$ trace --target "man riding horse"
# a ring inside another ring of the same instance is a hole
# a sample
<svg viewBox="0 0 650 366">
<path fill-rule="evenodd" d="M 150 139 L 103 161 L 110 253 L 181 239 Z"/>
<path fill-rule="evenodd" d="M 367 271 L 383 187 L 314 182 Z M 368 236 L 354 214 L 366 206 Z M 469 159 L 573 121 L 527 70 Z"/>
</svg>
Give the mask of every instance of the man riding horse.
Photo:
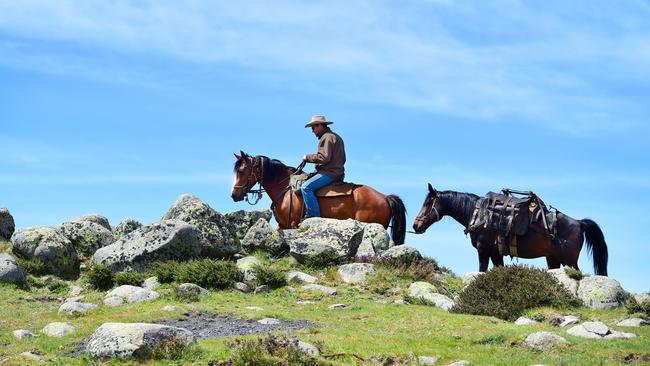
<svg viewBox="0 0 650 366">
<path fill-rule="evenodd" d="M 343 181 L 345 173 L 344 165 L 346 161 L 346 157 L 344 143 L 342 138 L 327 126 L 334 122 L 328 120 L 322 115 L 315 115 L 311 119 L 305 126 L 305 128 L 311 128 L 312 131 L 319 140 L 318 149 L 317 153 L 303 156 L 302 160 L 306 162 L 316 164 L 316 173 L 302 184 L 301 190 L 306 210 L 307 217 L 320 217 L 320 208 L 315 193 L 318 189 L 338 181 Z"/>
</svg>

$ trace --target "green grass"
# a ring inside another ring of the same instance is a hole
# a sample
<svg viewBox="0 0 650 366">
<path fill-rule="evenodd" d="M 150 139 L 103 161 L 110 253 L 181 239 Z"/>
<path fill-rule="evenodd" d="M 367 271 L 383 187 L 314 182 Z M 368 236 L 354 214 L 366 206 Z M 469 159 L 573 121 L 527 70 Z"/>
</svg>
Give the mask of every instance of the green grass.
<svg viewBox="0 0 650 366">
<path fill-rule="evenodd" d="M 218 313 L 230 313 L 251 319 L 274 317 L 284 320 L 305 320 L 318 323 L 318 327 L 289 332 L 305 342 L 322 345 L 322 353 L 341 355 L 327 360 L 334 364 L 357 365 L 373 365 L 371 359 L 411 359 L 418 356 L 441 356 L 440 365 L 463 359 L 481 365 L 529 365 L 533 364 L 566 365 L 631 364 L 624 362 L 624 357 L 633 354 L 641 356 L 650 356 L 650 327 L 634 328 L 616 328 L 613 324 L 627 316 L 625 308 L 613 310 L 593 310 L 582 308 L 565 313 L 555 309 L 535 309 L 536 313 L 555 313 L 579 315 L 583 319 L 599 318 L 612 328 L 640 335 L 637 339 L 607 341 L 576 338 L 565 333 L 565 329 L 553 327 L 547 323 L 536 326 L 520 326 L 490 317 L 453 314 L 426 305 L 396 305 L 391 302 L 401 295 L 391 293 L 379 294 L 357 286 L 345 285 L 338 283 L 339 295 L 331 297 L 298 290 L 293 294 L 284 287 L 263 295 L 244 294 L 233 291 L 212 291 L 211 295 L 190 304 L 174 300 L 173 295 L 174 284 L 166 284 L 157 289 L 163 296 L 155 301 L 112 308 L 102 306 L 86 315 L 77 318 L 57 315 L 59 303 L 46 288 L 25 291 L 9 285 L 0 285 L 0 296 L 3 304 L 0 308 L 0 360 L 8 358 L 2 365 L 24 365 L 35 364 L 18 355 L 22 352 L 35 351 L 43 355 L 46 364 L 73 365 L 93 364 L 94 360 L 87 356 L 77 357 L 66 356 L 73 344 L 87 338 L 104 322 L 152 322 L 168 317 L 180 317 L 186 311 L 208 311 Z M 234 350 L 227 345 L 235 338 L 202 340 L 188 352 L 174 352 L 173 357 L 141 362 L 148 365 L 206 365 L 209 361 L 226 360 Z M 16 340 L 10 333 L 17 329 L 28 329 L 38 334 L 45 325 L 54 321 L 65 321 L 77 327 L 77 332 L 60 339 L 42 336 L 32 339 Z M 566 345 L 543 352 L 530 350 L 522 344 L 526 336 L 536 331 L 550 331 L 563 336 L 569 341 Z M 105 292 L 92 291 L 85 293 L 87 301 L 100 304 Z M 112 360 L 101 365 L 132 365 L 133 361 Z M 341 302 L 350 306 L 346 309 L 330 310 L 327 306 Z M 160 310 L 165 305 L 177 306 L 176 312 L 162 314 Z M 296 300 L 316 300 L 313 305 L 296 305 Z M 327 279 L 329 284 L 338 284 L 335 275 Z M 248 306 L 262 307 L 263 311 L 247 310 Z M 255 339 L 260 336 L 243 337 Z"/>
</svg>

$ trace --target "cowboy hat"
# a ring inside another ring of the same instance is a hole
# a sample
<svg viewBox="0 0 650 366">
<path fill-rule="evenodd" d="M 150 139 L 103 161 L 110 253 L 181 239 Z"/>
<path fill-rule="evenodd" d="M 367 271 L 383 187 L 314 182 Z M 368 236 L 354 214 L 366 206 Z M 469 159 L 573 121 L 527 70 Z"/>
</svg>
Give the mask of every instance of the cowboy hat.
<svg viewBox="0 0 650 366">
<path fill-rule="evenodd" d="M 305 128 L 308 128 L 315 125 L 322 124 L 328 125 L 334 123 L 331 121 L 327 121 L 324 115 L 313 115 L 311 119 L 305 126 Z"/>
</svg>

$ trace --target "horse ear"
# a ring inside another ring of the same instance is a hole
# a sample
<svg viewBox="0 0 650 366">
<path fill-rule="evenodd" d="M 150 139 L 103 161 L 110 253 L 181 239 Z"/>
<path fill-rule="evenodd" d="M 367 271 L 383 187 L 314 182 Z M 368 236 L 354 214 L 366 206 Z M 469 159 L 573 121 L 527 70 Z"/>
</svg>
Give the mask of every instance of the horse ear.
<svg viewBox="0 0 650 366">
<path fill-rule="evenodd" d="M 247 157 L 247 154 L 245 153 L 241 150 L 240 149 L 241 157 Z"/>
<path fill-rule="evenodd" d="M 436 194 L 436 190 L 434 189 L 430 183 L 428 183 L 428 189 L 430 193 L 434 195 Z"/>
<path fill-rule="evenodd" d="M 237 160 L 241 159 L 241 156 L 240 156 L 235 153 L 233 155 L 235 156 Z"/>
</svg>

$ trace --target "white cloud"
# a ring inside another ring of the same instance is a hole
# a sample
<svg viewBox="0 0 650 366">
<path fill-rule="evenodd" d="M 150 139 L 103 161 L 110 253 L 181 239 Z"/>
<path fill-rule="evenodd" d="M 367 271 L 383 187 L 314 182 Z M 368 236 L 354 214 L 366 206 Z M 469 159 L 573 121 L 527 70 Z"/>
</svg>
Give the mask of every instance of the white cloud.
<svg viewBox="0 0 650 366">
<path fill-rule="evenodd" d="M 626 130 L 645 122 L 649 109 L 640 97 L 620 96 L 617 90 L 628 85 L 646 85 L 650 78 L 650 53 L 646 44 L 650 31 L 643 21 L 650 15 L 646 3 L 629 3 L 616 7 L 597 2 L 585 9 L 562 3 L 539 5 L 513 1 L 465 3 L 442 1 L 411 3 L 395 8 L 384 2 L 330 2 L 323 4 L 288 1 L 242 3 L 197 1 L 182 4 L 147 1 L 116 2 L 60 0 L 42 1 L 0 2 L 0 30 L 18 37 L 72 44 L 83 50 L 96 49 L 139 57 L 154 56 L 217 67 L 228 66 L 245 67 L 257 82 L 269 81 L 299 90 L 336 95 L 341 99 L 393 105 L 447 115 L 487 121 L 508 119 L 545 125 L 559 131 L 580 134 L 591 131 Z M 76 71 L 86 77 L 151 82 L 150 77 L 139 70 L 114 68 L 71 52 L 56 51 L 22 52 L 5 44 L 3 55 L 5 65 L 69 74 Z"/>
</svg>

